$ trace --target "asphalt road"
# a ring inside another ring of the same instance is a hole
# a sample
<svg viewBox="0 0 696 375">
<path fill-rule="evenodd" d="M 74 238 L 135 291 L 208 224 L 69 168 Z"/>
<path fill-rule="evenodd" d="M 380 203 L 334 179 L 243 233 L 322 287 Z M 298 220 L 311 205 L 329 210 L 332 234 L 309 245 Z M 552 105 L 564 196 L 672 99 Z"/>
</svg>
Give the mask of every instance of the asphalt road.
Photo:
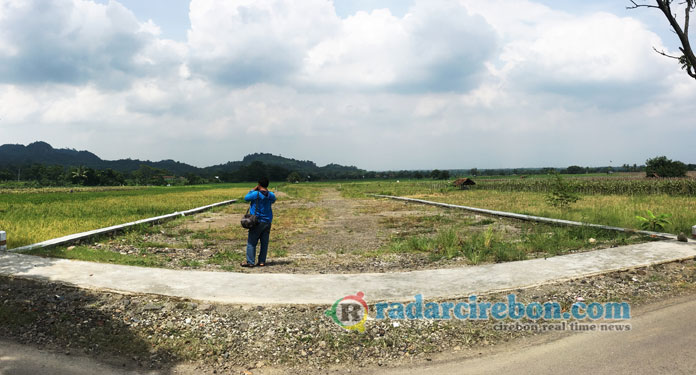
<svg viewBox="0 0 696 375">
<path fill-rule="evenodd" d="M 576 374 L 696 374 L 696 296 L 665 301 L 662 305 L 654 304 L 633 314 L 630 332 L 597 332 L 568 335 L 553 335 L 539 338 L 542 342 L 512 345 L 472 358 L 451 358 L 423 365 L 386 369 L 372 369 L 367 373 L 380 375 L 411 374 L 551 374 L 555 375 Z"/>
<path fill-rule="evenodd" d="M 461 354 L 457 357 L 452 355 L 423 364 L 403 367 L 363 369 L 365 374 L 389 375 L 402 374 L 484 374 L 503 373 L 526 374 L 551 374 L 556 375 L 586 373 L 603 374 L 696 374 L 696 296 L 663 301 L 634 311 L 630 332 L 600 332 L 573 334 L 551 334 L 539 336 L 529 341 L 517 342 L 486 352 L 470 354 Z M 195 370 L 182 366 L 158 372 L 140 372 L 111 366 L 87 357 L 48 352 L 28 346 L 0 340 L 0 375 L 58 375 L 89 374 L 112 375 L 139 374 L 196 374 Z M 260 373 L 283 373 L 277 369 L 264 368 Z"/>
<path fill-rule="evenodd" d="M 95 374 L 112 375 L 117 375 L 136 374 L 135 372 L 131 372 L 106 365 L 86 357 L 80 356 L 72 356 L 61 353 L 50 352 L 36 349 L 30 346 L 17 344 L 4 340 L 0 341 L 0 375 L 41 375 L 45 374 L 66 375 L 91 375 Z"/>
</svg>

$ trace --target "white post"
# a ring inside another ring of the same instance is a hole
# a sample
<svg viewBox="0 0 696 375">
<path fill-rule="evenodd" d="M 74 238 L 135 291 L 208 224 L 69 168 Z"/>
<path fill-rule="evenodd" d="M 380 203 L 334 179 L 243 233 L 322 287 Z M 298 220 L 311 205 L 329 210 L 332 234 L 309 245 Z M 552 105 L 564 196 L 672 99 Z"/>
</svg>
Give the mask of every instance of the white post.
<svg viewBox="0 0 696 375">
<path fill-rule="evenodd" d="M 692 226 L 692 236 L 695 240 L 696 238 L 696 225 Z"/>
<path fill-rule="evenodd" d="M 0 251 L 5 251 L 7 250 L 6 241 L 6 232 L 4 231 L 0 231 Z"/>
</svg>

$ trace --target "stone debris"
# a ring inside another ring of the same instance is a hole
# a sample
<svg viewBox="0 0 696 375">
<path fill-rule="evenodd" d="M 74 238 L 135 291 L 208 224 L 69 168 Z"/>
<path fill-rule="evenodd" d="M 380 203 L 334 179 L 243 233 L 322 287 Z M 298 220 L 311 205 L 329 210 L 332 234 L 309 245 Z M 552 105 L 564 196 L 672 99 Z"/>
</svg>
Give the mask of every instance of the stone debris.
<svg viewBox="0 0 696 375">
<path fill-rule="evenodd" d="M 149 369 L 166 369 L 177 363 L 191 361 L 201 368 L 201 373 L 243 373 L 271 367 L 290 367 L 299 374 L 338 367 L 338 373 L 360 366 L 392 365 L 411 360 L 426 361 L 441 352 L 456 352 L 503 343 L 533 333 L 525 332 L 503 332 L 494 330 L 492 321 L 367 320 L 365 333 L 349 332 L 338 326 L 324 314 L 329 306 L 290 305 L 274 306 L 221 305 L 168 297 L 147 295 L 124 295 L 83 290 L 63 285 L 51 285 L 24 279 L 3 277 L 0 281 L 0 311 L 5 321 L 0 324 L 0 337 L 72 354 L 83 354 Z M 614 273 L 515 291 L 519 302 L 556 301 L 567 307 L 576 301 L 593 302 L 627 300 L 634 304 L 659 300 L 681 293 L 694 293 L 696 289 L 696 262 L 689 260 L 652 267 Z M 507 292 L 478 297 L 480 301 L 505 301 Z"/>
</svg>

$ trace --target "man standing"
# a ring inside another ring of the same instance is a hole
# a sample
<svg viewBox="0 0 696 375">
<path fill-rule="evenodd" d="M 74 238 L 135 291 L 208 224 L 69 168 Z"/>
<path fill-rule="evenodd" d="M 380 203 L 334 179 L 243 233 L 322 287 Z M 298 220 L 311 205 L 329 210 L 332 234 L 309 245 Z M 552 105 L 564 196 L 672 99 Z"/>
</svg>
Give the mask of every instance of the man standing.
<svg viewBox="0 0 696 375">
<path fill-rule="evenodd" d="M 249 230 L 246 253 L 246 261 L 240 265 L 243 267 L 253 267 L 257 265 L 261 267 L 265 266 L 272 220 L 273 218 L 272 205 L 276 200 L 276 195 L 272 192 L 268 191 L 269 182 L 268 178 L 264 177 L 258 181 L 258 185 L 244 197 L 245 201 L 251 202 L 250 213 L 258 218 L 258 224 Z M 258 263 L 255 262 L 256 256 L 256 245 L 260 239 L 261 244 L 258 259 Z"/>
</svg>

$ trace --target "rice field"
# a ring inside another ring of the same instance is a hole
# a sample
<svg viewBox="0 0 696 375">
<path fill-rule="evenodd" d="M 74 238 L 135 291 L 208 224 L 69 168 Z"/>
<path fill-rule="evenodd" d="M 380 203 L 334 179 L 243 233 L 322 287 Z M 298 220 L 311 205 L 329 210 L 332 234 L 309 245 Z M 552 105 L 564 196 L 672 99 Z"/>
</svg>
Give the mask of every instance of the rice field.
<svg viewBox="0 0 696 375">
<path fill-rule="evenodd" d="M 67 235 L 202 206 L 226 200 L 241 198 L 254 184 L 224 184 L 187 187 L 98 188 L 68 189 L 64 188 L 48 189 L 0 190 L 0 230 L 7 231 L 8 249 Z"/>
</svg>

